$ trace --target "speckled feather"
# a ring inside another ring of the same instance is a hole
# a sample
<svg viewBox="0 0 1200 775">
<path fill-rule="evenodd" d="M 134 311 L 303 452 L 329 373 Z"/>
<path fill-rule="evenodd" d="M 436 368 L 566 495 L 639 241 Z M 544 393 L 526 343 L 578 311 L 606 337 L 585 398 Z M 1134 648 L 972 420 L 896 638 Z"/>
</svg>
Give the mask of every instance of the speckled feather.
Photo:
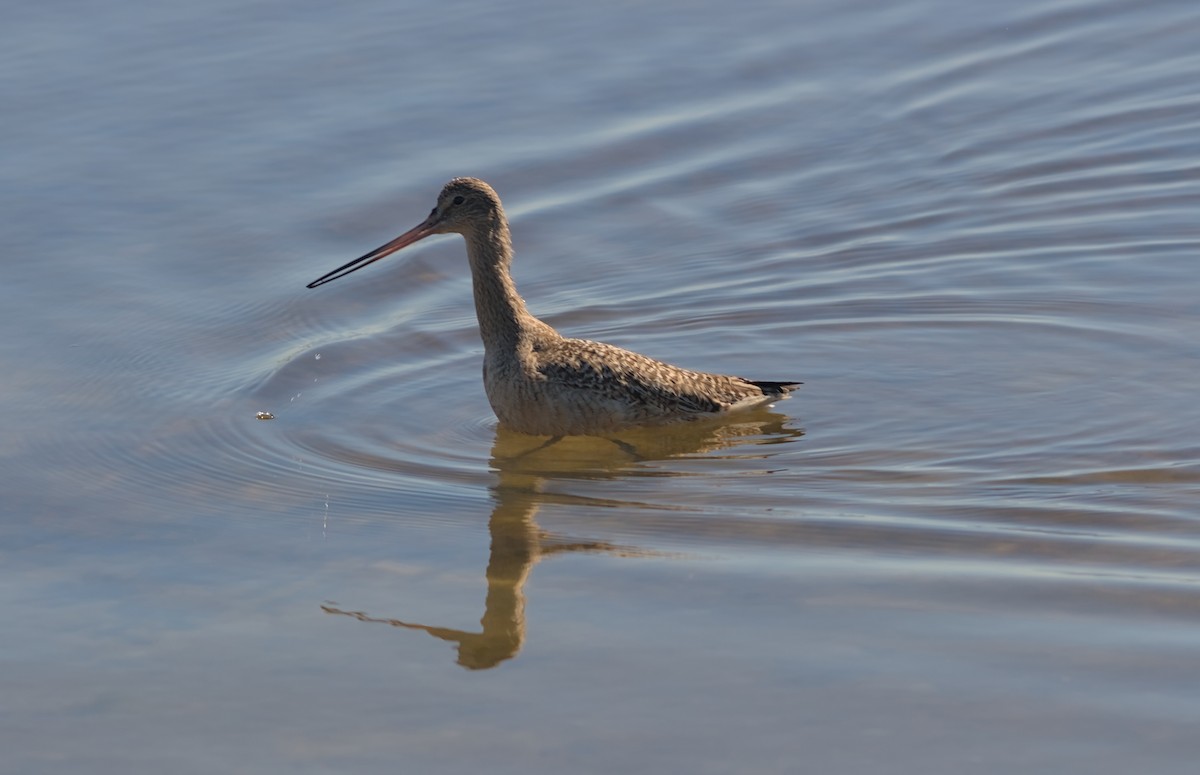
<svg viewBox="0 0 1200 775">
<path fill-rule="evenodd" d="M 561 337 L 556 341 L 534 349 L 538 370 L 549 382 L 566 388 L 590 391 L 609 399 L 630 404 L 632 408 L 639 408 L 648 418 L 722 412 L 748 399 L 770 400 L 786 395 L 786 388 L 768 392 L 749 381 L 738 377 L 686 370 L 612 345 L 593 341 Z"/>
</svg>

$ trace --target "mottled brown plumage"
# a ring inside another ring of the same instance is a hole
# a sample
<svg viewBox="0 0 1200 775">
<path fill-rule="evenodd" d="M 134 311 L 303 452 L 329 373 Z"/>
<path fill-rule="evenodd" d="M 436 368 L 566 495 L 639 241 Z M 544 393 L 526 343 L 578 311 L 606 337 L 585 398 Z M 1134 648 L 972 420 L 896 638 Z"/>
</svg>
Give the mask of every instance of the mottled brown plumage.
<svg viewBox="0 0 1200 775">
<path fill-rule="evenodd" d="M 459 233 L 465 238 L 472 273 L 475 304 L 484 346 L 484 383 L 488 399 L 501 423 L 514 430 L 535 435 L 601 435 L 632 426 L 694 420 L 783 399 L 801 383 L 752 381 L 737 377 L 687 370 L 604 343 L 567 338 L 529 313 L 515 288 L 509 271 L 512 255 L 508 224 L 499 197 L 484 181 L 471 178 L 456 178 L 445 185 L 430 216 L 421 224 L 392 241 L 309 284 L 310 288 L 329 282 L 432 234 Z"/>
</svg>

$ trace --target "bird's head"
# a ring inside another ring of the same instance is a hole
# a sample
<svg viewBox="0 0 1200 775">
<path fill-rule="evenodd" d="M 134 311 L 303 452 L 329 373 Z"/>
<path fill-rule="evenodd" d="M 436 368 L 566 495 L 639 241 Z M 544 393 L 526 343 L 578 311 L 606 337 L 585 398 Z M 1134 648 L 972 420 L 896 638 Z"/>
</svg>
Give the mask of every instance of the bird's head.
<svg viewBox="0 0 1200 775">
<path fill-rule="evenodd" d="M 422 223 L 378 248 L 328 273 L 306 287 L 313 288 L 349 274 L 407 246 L 434 234 L 455 233 L 467 235 L 481 228 L 498 228 L 504 224 L 503 210 L 498 195 L 488 184 L 478 178 L 454 178 L 444 186 L 433 209 Z"/>
</svg>

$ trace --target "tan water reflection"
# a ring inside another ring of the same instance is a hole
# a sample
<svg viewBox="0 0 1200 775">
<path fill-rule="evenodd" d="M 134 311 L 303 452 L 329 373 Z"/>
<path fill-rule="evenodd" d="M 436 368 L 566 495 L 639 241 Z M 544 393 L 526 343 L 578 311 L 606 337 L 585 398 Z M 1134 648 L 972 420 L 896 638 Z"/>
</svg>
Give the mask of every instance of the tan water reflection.
<svg viewBox="0 0 1200 775">
<path fill-rule="evenodd" d="M 647 462 L 700 454 L 708 454 L 741 445 L 777 443 L 802 436 L 804 431 L 784 427 L 785 416 L 767 410 L 741 416 L 742 422 L 722 424 L 694 424 L 630 431 L 613 440 L 574 436 L 550 444 L 538 438 L 498 429 L 490 462 L 500 478 L 492 490 L 495 505 L 489 521 L 490 553 L 485 573 L 487 589 L 480 631 L 467 631 L 372 615 L 327 604 L 320 606 L 325 613 L 348 616 L 363 621 L 422 631 L 458 646 L 457 664 L 470 669 L 489 669 L 515 656 L 522 648 L 526 635 L 524 586 L 534 565 L 545 557 L 572 552 L 601 552 L 631 557 L 657 555 L 661 553 L 600 540 L 577 539 L 542 530 L 534 518 L 544 503 L 562 503 L 565 496 L 546 493 L 546 484 L 552 480 L 591 479 L 619 479 L 637 469 L 640 475 L 682 475 L 676 470 L 639 468 Z M 665 508 L 632 501 L 567 498 L 573 504 L 634 509 Z"/>
</svg>

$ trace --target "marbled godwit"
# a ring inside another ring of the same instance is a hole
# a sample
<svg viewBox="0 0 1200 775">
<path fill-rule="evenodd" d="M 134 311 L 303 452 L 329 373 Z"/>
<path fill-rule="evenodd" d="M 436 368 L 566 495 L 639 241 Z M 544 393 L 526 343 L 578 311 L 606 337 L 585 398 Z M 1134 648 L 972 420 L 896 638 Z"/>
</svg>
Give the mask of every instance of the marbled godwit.
<svg viewBox="0 0 1200 775">
<path fill-rule="evenodd" d="M 483 376 L 487 397 L 501 423 L 511 429 L 536 436 L 602 435 L 628 427 L 710 418 L 783 399 L 801 383 L 747 380 L 739 377 L 687 370 L 604 343 L 568 338 L 529 313 L 510 276 L 512 249 L 508 224 L 498 195 L 485 181 L 458 177 L 445 185 L 431 213 L 421 224 L 384 245 L 308 284 L 310 289 L 346 275 L 430 235 L 456 232 L 465 238 L 473 282 L 475 306 L 485 350 Z"/>
</svg>

